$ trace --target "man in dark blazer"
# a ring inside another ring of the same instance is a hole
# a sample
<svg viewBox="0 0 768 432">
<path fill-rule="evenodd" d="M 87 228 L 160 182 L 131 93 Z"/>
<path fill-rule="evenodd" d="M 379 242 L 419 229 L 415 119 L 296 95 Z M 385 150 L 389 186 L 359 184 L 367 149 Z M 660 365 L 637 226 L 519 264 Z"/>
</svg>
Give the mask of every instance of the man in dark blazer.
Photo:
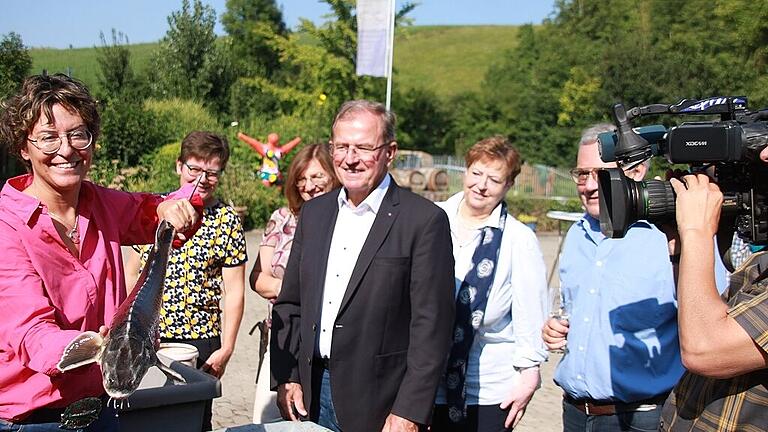
<svg viewBox="0 0 768 432">
<path fill-rule="evenodd" d="M 436 391 L 450 349 L 454 310 L 453 257 L 448 219 L 442 210 L 427 200 L 397 186 L 386 171 L 396 152 L 394 115 L 380 104 L 367 101 L 349 101 L 342 106 L 333 123 L 331 149 L 335 169 L 344 187 L 309 201 L 303 205 L 281 291 L 273 310 L 271 353 L 272 386 L 278 390 L 278 405 L 284 418 L 294 420 L 307 416 L 325 427 L 346 432 L 415 431 L 429 423 Z"/>
</svg>

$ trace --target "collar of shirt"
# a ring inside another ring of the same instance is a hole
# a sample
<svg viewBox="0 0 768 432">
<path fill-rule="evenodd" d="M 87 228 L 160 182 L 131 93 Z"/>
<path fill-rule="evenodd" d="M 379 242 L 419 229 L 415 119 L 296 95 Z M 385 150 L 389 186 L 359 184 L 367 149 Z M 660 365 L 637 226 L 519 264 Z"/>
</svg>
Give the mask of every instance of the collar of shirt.
<svg viewBox="0 0 768 432">
<path fill-rule="evenodd" d="M 585 213 L 577 223 L 591 239 L 593 243 L 598 244 L 602 241 L 607 238 L 601 231 L 599 220 L 586 213 Z M 638 220 L 630 226 L 630 228 L 639 227 L 652 228 L 652 225 L 648 222 L 644 220 Z"/>
<path fill-rule="evenodd" d="M 41 204 L 39 200 L 29 195 L 22 192 L 25 189 L 32 183 L 32 174 L 27 174 L 21 176 L 15 177 L 8 180 L 2 190 L 2 195 L 3 201 L 11 203 L 7 206 L 3 206 L 2 211 L 12 214 L 22 220 L 25 224 L 29 224 L 30 220 Z"/>
<path fill-rule="evenodd" d="M 386 174 L 384 178 L 374 190 L 369 193 L 362 203 L 356 207 L 352 206 L 347 197 L 345 188 L 341 188 L 337 199 L 340 210 L 343 206 L 347 206 L 354 213 L 363 213 L 368 210 L 371 210 L 375 215 L 378 211 L 389 187 L 391 182 L 389 174 Z"/>
<path fill-rule="evenodd" d="M 36 212 L 40 211 L 43 205 L 39 199 L 23 192 L 32 182 L 33 174 L 26 174 L 9 179 L 3 187 L 0 193 L 1 199 L 11 205 L 2 205 L 0 208 L 0 217 L 4 218 L 10 215 L 19 219 L 29 226 Z M 81 184 L 78 207 L 78 215 L 85 220 L 85 225 L 79 226 L 84 234 L 87 230 L 91 216 L 91 202 L 93 201 L 95 192 L 92 189 L 92 185 L 84 180 Z"/>
<path fill-rule="evenodd" d="M 458 216 L 459 209 L 464 196 L 462 192 L 458 192 L 445 201 L 445 205 L 443 207 L 448 215 L 451 216 Z M 485 220 L 483 226 L 478 226 L 477 229 L 488 227 L 495 228 L 499 228 L 500 217 L 502 205 L 499 203 Z M 452 232 L 454 229 L 454 225 L 452 222 L 451 227 Z"/>
</svg>

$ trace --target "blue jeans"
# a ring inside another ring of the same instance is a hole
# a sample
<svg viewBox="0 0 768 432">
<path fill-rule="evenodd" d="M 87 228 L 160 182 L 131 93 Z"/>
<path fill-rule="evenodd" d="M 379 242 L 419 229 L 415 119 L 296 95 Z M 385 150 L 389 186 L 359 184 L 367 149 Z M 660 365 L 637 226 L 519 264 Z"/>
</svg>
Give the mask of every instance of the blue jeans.
<svg viewBox="0 0 768 432">
<path fill-rule="evenodd" d="M 341 432 L 336 416 L 331 394 L 330 375 L 328 370 L 324 369 L 323 371 L 319 402 L 319 411 L 318 424 L 335 432 Z"/>
<path fill-rule="evenodd" d="M 636 431 L 640 432 L 651 431 L 658 431 L 660 423 L 660 418 L 662 405 L 659 405 L 654 409 L 650 411 L 637 411 L 618 413 L 614 415 L 606 415 L 600 416 L 588 415 L 581 411 L 570 403 L 563 401 L 563 428 L 564 432 L 571 432 Z"/>
<path fill-rule="evenodd" d="M 109 407 L 103 406 L 98 419 L 87 428 L 73 430 L 76 432 L 119 432 L 119 419 L 114 409 Z M 0 432 L 63 432 L 66 430 L 59 428 L 59 422 L 49 423 L 25 424 L 17 424 L 1 419 L 0 420 Z"/>
</svg>

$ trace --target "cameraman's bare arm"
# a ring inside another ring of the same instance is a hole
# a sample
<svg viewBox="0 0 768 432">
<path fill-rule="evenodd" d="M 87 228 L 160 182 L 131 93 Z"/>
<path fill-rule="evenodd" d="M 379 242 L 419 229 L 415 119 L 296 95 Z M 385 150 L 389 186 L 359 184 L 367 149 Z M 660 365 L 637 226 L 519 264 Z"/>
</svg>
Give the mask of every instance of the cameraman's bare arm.
<svg viewBox="0 0 768 432">
<path fill-rule="evenodd" d="M 681 352 L 684 366 L 694 373 L 717 378 L 728 378 L 768 366 L 768 356 L 736 321 L 727 314 L 728 306 L 720 297 L 716 287 L 714 273 L 714 235 L 717 229 L 723 193 L 703 175 L 685 176 L 687 188 L 677 179 L 670 180 L 677 195 L 677 218 L 682 251 L 679 269 L 678 292 L 678 316 Z"/>
</svg>

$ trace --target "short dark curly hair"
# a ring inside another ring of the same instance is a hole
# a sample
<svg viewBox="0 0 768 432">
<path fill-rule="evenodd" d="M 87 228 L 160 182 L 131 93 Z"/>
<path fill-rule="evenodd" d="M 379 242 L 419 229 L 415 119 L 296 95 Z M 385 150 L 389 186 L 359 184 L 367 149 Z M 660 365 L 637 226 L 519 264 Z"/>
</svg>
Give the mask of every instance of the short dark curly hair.
<svg viewBox="0 0 768 432">
<path fill-rule="evenodd" d="M 69 111 L 80 116 L 96 142 L 100 134 L 100 118 L 97 101 L 93 98 L 85 85 L 81 82 L 62 74 L 46 75 L 32 75 L 25 80 L 19 93 L 0 103 L 0 143 L 8 147 L 9 153 L 15 156 L 24 163 L 28 170 L 31 168 L 30 163 L 21 157 L 21 151 L 26 148 L 28 136 L 43 113 L 49 119 L 53 119 L 52 109 L 54 105 L 59 104 Z"/>
</svg>

